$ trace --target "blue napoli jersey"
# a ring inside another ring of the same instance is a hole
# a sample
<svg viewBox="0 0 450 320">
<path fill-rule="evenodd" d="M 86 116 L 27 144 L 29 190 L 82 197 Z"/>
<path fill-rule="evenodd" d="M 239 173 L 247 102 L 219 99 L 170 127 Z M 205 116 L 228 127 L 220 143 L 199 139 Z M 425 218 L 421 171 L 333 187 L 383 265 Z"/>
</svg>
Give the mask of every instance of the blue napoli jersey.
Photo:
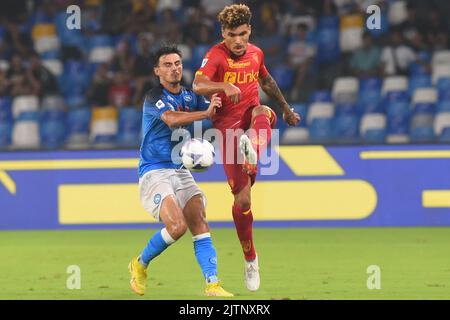
<svg viewBox="0 0 450 320">
<path fill-rule="evenodd" d="M 138 171 L 139 177 L 142 177 L 147 171 L 166 168 L 179 168 L 182 166 L 173 162 L 171 157 L 172 149 L 179 141 L 171 141 L 172 132 L 176 128 L 171 128 L 161 119 L 161 115 L 168 110 L 189 112 L 190 111 L 201 111 L 207 109 L 210 102 L 203 97 L 195 94 L 192 90 L 182 87 L 179 94 L 172 94 L 161 86 L 159 86 L 147 92 L 143 106 L 142 129 L 143 138 L 140 149 L 140 158 Z"/>
</svg>

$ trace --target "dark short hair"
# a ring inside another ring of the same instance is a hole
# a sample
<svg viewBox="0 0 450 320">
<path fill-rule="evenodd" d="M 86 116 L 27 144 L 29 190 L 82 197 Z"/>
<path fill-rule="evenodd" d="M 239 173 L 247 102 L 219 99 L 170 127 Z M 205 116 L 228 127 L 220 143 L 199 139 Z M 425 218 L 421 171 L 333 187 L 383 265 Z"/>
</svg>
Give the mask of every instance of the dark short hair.
<svg viewBox="0 0 450 320">
<path fill-rule="evenodd" d="M 154 53 L 153 63 L 154 67 L 157 67 L 158 66 L 160 57 L 170 54 L 178 54 L 182 59 L 182 55 L 181 52 L 175 44 L 163 44 L 165 45 L 161 45 L 159 49 Z"/>
</svg>

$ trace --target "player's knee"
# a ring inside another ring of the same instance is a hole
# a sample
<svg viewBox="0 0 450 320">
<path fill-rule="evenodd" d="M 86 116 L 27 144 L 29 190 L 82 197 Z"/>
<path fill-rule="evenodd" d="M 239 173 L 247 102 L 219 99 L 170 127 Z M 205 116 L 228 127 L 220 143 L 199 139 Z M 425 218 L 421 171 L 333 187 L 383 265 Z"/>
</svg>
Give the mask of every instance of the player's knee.
<svg viewBox="0 0 450 320">
<path fill-rule="evenodd" d="M 250 209 L 251 205 L 250 197 L 240 197 L 240 198 L 235 200 L 235 205 L 242 209 L 240 210 L 246 211 Z"/>
<path fill-rule="evenodd" d="M 180 238 L 185 234 L 187 230 L 187 226 L 186 222 L 180 219 L 174 222 L 167 226 L 166 227 L 166 228 L 173 239 L 176 240 Z"/>
<path fill-rule="evenodd" d="M 270 117 L 272 112 L 271 113 L 271 109 L 268 106 L 264 105 L 260 105 L 256 107 L 252 110 L 252 117 L 254 117 L 261 114 L 264 114 Z"/>
</svg>

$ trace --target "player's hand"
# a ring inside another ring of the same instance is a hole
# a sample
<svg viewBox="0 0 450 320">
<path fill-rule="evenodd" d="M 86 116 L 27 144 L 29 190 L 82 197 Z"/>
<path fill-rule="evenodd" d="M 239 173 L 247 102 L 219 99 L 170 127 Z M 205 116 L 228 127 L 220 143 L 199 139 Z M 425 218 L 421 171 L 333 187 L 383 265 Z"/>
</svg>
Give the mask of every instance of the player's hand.
<svg viewBox="0 0 450 320">
<path fill-rule="evenodd" d="M 241 90 L 237 87 L 234 85 L 230 83 L 226 83 L 225 85 L 224 92 L 227 97 L 235 104 L 239 103 L 239 102 L 241 99 Z"/>
<path fill-rule="evenodd" d="M 211 97 L 210 103 L 208 108 L 207 111 L 207 115 L 209 119 L 216 113 L 216 109 L 221 107 L 222 105 L 221 99 L 217 94 L 213 94 Z"/>
<path fill-rule="evenodd" d="M 300 118 L 301 119 L 299 114 L 293 111 L 294 110 L 293 108 L 289 108 L 289 110 L 284 112 L 283 113 L 283 118 L 286 123 L 290 126 L 294 126 L 298 124 L 300 122 Z"/>
</svg>

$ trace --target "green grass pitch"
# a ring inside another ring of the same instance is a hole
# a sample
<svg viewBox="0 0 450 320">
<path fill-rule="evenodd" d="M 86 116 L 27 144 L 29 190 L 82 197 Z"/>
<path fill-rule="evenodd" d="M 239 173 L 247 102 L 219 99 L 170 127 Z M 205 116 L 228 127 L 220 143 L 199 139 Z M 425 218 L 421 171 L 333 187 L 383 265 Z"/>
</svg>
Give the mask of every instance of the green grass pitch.
<svg viewBox="0 0 450 320">
<path fill-rule="evenodd" d="M 214 228 L 212 232 L 215 245 L 218 252 L 219 274 L 225 288 L 236 295 L 233 299 L 450 299 L 450 228 L 326 228 L 254 229 L 256 246 L 259 253 L 262 283 L 260 290 L 253 293 L 246 290 L 243 280 L 243 260 L 241 251 L 234 229 L 224 229 Z M 129 290 L 128 261 L 140 252 L 155 229 L 142 230 L 31 231 L 0 231 L 0 299 L 206 299 L 202 296 L 204 284 L 200 269 L 196 262 L 190 235 L 186 235 L 149 265 L 147 294 L 141 298 Z M 65 283 L 70 275 L 66 272 L 69 265 L 78 265 L 81 270 L 81 290 L 68 290 Z M 378 265 L 381 269 L 381 289 L 369 290 L 366 283 L 369 275 L 366 268 L 371 265 Z"/>
</svg>

